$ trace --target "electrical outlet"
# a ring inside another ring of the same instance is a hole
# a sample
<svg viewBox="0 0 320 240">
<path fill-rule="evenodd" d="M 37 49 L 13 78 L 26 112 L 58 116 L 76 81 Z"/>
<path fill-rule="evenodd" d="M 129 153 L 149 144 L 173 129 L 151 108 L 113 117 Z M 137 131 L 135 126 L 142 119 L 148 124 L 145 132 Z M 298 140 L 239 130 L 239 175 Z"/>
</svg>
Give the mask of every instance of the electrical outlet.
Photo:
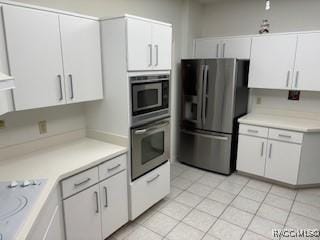
<svg viewBox="0 0 320 240">
<path fill-rule="evenodd" d="M 0 129 L 2 129 L 6 127 L 5 124 L 5 120 L 0 120 Z"/>
<path fill-rule="evenodd" d="M 258 105 L 262 103 L 262 98 L 261 97 L 257 97 L 256 100 L 256 104 Z"/>
<path fill-rule="evenodd" d="M 47 133 L 47 121 L 45 120 L 41 121 L 38 122 L 39 132 L 40 134 L 44 134 Z"/>
</svg>

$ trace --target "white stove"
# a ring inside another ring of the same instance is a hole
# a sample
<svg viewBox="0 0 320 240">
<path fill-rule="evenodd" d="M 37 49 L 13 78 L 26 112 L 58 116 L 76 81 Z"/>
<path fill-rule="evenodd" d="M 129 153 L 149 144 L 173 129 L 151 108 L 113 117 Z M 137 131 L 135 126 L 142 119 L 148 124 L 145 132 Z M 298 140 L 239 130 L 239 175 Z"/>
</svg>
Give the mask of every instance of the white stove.
<svg viewBox="0 0 320 240">
<path fill-rule="evenodd" d="M 16 234 L 23 225 L 30 210 L 34 205 L 38 197 L 46 182 L 43 178 L 39 180 L 30 180 L 20 181 L 4 182 L 0 182 L 0 240 L 14 240 L 16 235 Z"/>
</svg>

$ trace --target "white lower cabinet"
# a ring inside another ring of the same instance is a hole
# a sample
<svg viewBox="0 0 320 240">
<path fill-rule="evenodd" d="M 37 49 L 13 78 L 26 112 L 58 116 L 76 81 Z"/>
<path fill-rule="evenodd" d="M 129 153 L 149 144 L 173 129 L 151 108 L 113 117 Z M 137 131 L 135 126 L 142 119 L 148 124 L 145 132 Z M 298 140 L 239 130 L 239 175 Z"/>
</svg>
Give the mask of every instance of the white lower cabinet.
<svg viewBox="0 0 320 240">
<path fill-rule="evenodd" d="M 301 145 L 297 144 L 270 140 L 268 142 L 268 154 L 266 162 L 265 177 L 273 179 L 278 181 L 285 182 L 291 184 L 297 184 L 297 180 L 299 168 L 301 149 Z"/>
<path fill-rule="evenodd" d="M 26 239 L 27 240 L 64 240 L 65 238 L 64 233 L 62 208 L 61 204 L 60 195 L 60 189 L 56 188 L 49 196 L 48 201 L 42 209 L 31 230 Z"/>
<path fill-rule="evenodd" d="M 103 240 L 109 236 L 123 225 L 128 222 L 128 211 L 127 188 L 127 175 L 126 171 L 122 171 L 122 172 L 100 183 L 100 189 L 101 197 L 100 195 L 101 205 L 102 227 L 102 234 Z"/>
<path fill-rule="evenodd" d="M 303 133 L 289 131 L 269 128 L 259 127 L 258 130 L 267 134 L 262 137 L 257 136 L 256 132 L 243 131 L 246 129 L 253 129 L 258 127 L 248 125 L 240 124 L 240 132 L 238 146 L 237 169 L 239 171 L 265 177 L 274 180 L 294 185 L 298 184 L 298 176 L 301 157 L 303 141 Z"/>
<path fill-rule="evenodd" d="M 102 240 L 101 231 L 101 222 L 99 194 L 99 185 L 95 185 L 65 200 L 64 201 L 65 224 L 66 228 L 66 234 L 67 240 Z"/>
<path fill-rule="evenodd" d="M 127 186 L 126 155 L 122 155 L 111 160 L 101 164 L 97 167 L 95 167 L 64 180 L 60 183 L 66 191 L 68 186 L 78 187 L 79 190 L 72 192 L 73 196 L 65 193 L 65 198 L 63 201 L 65 221 L 66 235 L 67 240 L 100 240 L 105 239 L 122 226 L 128 222 L 128 199 Z M 99 173 L 99 179 L 95 180 L 95 175 Z M 78 186 L 85 186 L 83 189 Z M 90 179 L 92 181 L 90 187 Z"/>
<path fill-rule="evenodd" d="M 241 135 L 239 136 L 238 149 L 238 153 L 237 170 L 245 172 L 248 172 L 257 175 L 262 176 L 264 175 L 266 158 L 265 157 L 267 145 L 267 140 L 263 138 L 254 137 L 250 136 Z"/>
<path fill-rule="evenodd" d="M 143 176 L 131 183 L 130 191 L 131 203 L 131 209 L 130 220 L 134 220 L 136 218 L 144 212 L 153 205 L 162 199 L 170 193 L 170 163 L 168 162 L 163 165 L 155 169 L 147 174 Z"/>
</svg>

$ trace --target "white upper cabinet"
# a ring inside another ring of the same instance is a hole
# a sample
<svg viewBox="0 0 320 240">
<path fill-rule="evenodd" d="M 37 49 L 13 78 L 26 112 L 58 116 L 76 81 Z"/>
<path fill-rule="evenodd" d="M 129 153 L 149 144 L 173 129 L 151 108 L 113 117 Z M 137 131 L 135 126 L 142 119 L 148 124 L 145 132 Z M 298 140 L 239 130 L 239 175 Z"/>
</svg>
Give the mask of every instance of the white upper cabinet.
<svg viewBox="0 0 320 240">
<path fill-rule="evenodd" d="M 94 20 L 86 19 L 72 16 L 60 15 L 61 40 L 62 44 L 63 59 L 66 82 L 66 94 L 68 103 L 75 102 L 80 102 L 94 100 L 103 98 L 102 81 L 101 47 L 100 40 L 99 22 Z"/>
<path fill-rule="evenodd" d="M 46 11 L 16 6 L 3 5 L 3 14 L 10 72 L 15 78 L 14 103 L 17 110 L 22 110 L 36 108 L 53 106 L 62 104 L 94 100 L 103 98 L 102 79 L 102 72 L 99 22 L 94 20 L 81 17 L 62 15 Z"/>
<path fill-rule="evenodd" d="M 172 26 L 141 19 L 128 17 L 127 20 L 127 45 L 128 71 L 135 71 L 158 70 L 171 70 L 172 33 Z"/>
<path fill-rule="evenodd" d="M 220 39 L 197 39 L 195 40 L 194 53 L 194 57 L 197 58 L 218 58 L 220 55 Z"/>
<path fill-rule="evenodd" d="M 248 59 L 250 58 L 251 46 L 251 38 L 247 37 L 243 37 L 245 38 L 234 38 L 224 39 L 220 42 L 222 42 L 222 53 L 221 57 L 226 58 Z"/>
<path fill-rule="evenodd" d="M 255 37 L 252 40 L 251 56 L 249 78 L 249 87 L 254 88 L 279 89 L 291 89 L 292 83 L 295 54 L 297 39 L 297 35 L 274 35 Z"/>
<path fill-rule="evenodd" d="M 152 55 L 153 51 L 152 40 L 152 24 L 146 21 L 140 20 L 141 19 L 128 18 L 127 23 L 127 45 L 128 71 L 148 70 L 152 70 L 152 60 L 153 62 Z"/>
<path fill-rule="evenodd" d="M 61 53 L 59 25 L 58 15 L 52 13 L 12 6 L 4 5 L 3 8 L 9 62 L 11 75 L 14 75 L 16 88 L 14 91 L 14 97 L 16 110 L 20 110 L 58 105 L 65 103 L 64 99 L 65 95 L 64 91 L 62 58 Z"/>
<path fill-rule="evenodd" d="M 152 36 L 154 52 L 153 57 L 154 55 L 153 65 L 155 70 L 166 70 L 171 69 L 172 43 L 172 28 L 166 25 L 158 24 L 152 24 Z"/>
<path fill-rule="evenodd" d="M 320 80 L 319 82 L 320 76 L 319 66 L 320 60 L 320 33 L 309 33 L 305 34 L 299 34 L 298 39 L 296 55 L 294 80 L 292 85 L 293 89 L 305 90 L 316 91 L 320 91 Z"/>
<path fill-rule="evenodd" d="M 210 38 L 196 39 L 194 45 L 195 43 L 194 50 L 194 58 L 229 58 L 246 59 L 250 59 L 251 43 L 251 37 L 234 37 L 232 38 Z"/>
</svg>

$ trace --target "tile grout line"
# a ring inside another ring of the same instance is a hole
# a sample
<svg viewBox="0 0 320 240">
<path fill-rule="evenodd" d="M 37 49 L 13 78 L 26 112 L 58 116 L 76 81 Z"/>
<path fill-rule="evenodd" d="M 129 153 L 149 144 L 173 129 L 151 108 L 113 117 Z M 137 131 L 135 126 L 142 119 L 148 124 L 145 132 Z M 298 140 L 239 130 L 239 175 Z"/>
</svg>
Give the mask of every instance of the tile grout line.
<svg viewBox="0 0 320 240">
<path fill-rule="evenodd" d="M 202 240 L 207 234 L 211 236 L 212 236 L 209 232 L 214 225 L 220 218 L 221 221 L 220 217 L 223 215 L 227 208 L 229 208 L 234 199 L 238 196 L 239 196 L 240 193 L 248 183 L 250 181 L 250 177 L 246 184 L 243 185 L 241 189 L 238 193 L 239 194 L 235 194 L 234 198 L 229 202 L 231 203 L 227 204 L 225 208 L 222 212 L 218 217 L 216 217 L 217 219 L 216 220 L 209 228 L 205 233 L 204 236 L 200 239 Z M 220 184 L 215 187 L 215 189 L 220 189 L 218 188 L 224 181 L 228 180 L 226 179 L 224 180 L 223 180 Z M 212 190 L 211 194 L 213 192 Z M 221 202 L 217 201 L 218 202 L 220 203 Z"/>
<path fill-rule="evenodd" d="M 269 189 L 266 193 L 265 197 L 264 198 L 261 202 L 259 206 L 255 212 L 255 214 L 253 214 L 253 216 L 251 220 L 247 226 L 245 230 L 245 232 L 241 238 L 240 240 L 242 240 L 245 234 L 248 230 L 251 231 L 249 228 L 252 223 L 254 219 L 257 215 L 257 214 L 265 200 L 270 192 L 273 186 L 273 185 L 272 183 Z M 266 237 L 258 233 L 254 232 L 255 233 L 261 236 Z M 264 217 L 263 219 L 265 219 Z"/>
</svg>

